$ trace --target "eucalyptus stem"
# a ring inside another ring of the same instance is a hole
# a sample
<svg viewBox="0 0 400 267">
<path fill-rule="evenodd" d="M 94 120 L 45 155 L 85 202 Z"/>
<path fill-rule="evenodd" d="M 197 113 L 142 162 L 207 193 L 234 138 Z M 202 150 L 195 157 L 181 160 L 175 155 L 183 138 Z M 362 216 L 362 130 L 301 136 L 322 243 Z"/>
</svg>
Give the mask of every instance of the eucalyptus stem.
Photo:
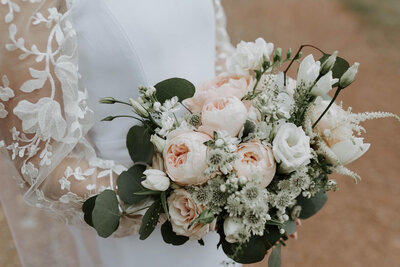
<svg viewBox="0 0 400 267">
<path fill-rule="evenodd" d="M 310 47 L 315 49 L 324 54 L 327 54 L 324 51 L 317 47 L 313 45 L 307 44 L 300 46 L 297 52 L 293 58 L 290 62 L 287 68 L 285 69 L 284 74 L 284 86 L 286 86 L 286 81 L 287 73 L 291 66 L 298 56 L 302 50 L 302 49 L 306 47 Z"/>
<path fill-rule="evenodd" d="M 322 114 L 321 114 L 317 120 L 313 125 L 312 128 L 316 128 L 315 127 L 322 118 L 327 112 L 332 105 L 334 103 L 340 92 L 343 88 L 339 87 L 338 88 L 336 91 L 334 96 L 329 104 Z"/>
</svg>

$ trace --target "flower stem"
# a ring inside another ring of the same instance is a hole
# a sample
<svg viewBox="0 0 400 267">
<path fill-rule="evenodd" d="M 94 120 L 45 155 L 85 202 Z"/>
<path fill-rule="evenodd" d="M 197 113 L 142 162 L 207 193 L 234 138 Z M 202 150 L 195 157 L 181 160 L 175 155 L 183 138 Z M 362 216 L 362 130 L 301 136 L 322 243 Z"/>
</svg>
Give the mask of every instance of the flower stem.
<svg viewBox="0 0 400 267">
<path fill-rule="evenodd" d="M 338 96 L 340 92 L 343 88 L 339 87 L 338 88 L 336 91 L 334 96 L 331 101 L 327 107 L 317 120 L 313 125 L 312 128 L 314 128 L 326 113 L 335 101 Z"/>
</svg>

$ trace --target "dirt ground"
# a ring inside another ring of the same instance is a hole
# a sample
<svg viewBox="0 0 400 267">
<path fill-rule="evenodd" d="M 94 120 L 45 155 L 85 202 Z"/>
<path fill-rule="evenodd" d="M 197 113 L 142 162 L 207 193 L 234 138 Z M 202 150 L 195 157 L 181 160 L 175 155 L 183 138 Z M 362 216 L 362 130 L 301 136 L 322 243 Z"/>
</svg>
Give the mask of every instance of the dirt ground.
<svg viewBox="0 0 400 267">
<path fill-rule="evenodd" d="M 340 96 L 346 106 L 351 105 L 354 111 L 372 111 L 383 110 L 400 114 L 400 51 L 400 4 L 398 0 L 377 1 L 373 0 L 240 0 L 232 1 L 223 0 L 228 17 L 229 31 L 234 43 L 240 40 L 253 40 L 260 36 L 284 49 L 291 47 L 295 50 L 302 44 L 313 44 L 328 52 L 338 50 L 340 55 L 352 62 L 357 61 L 361 63 L 356 82 Z M 303 223 L 299 230 L 299 239 L 287 242 L 287 247 L 283 248 L 283 266 L 324 266 L 385 267 L 400 266 L 400 142 L 400 125 L 390 119 L 365 122 L 368 132 L 364 136 L 367 142 L 373 143 L 371 149 L 364 157 L 348 166 L 362 176 L 363 180 L 356 186 L 349 177 L 336 176 L 341 190 L 330 194 L 328 203 L 320 213 Z M 20 266 L 16 252 L 3 214 L 0 209 L 0 266 Z M 266 262 L 254 266 L 267 266 Z"/>
</svg>

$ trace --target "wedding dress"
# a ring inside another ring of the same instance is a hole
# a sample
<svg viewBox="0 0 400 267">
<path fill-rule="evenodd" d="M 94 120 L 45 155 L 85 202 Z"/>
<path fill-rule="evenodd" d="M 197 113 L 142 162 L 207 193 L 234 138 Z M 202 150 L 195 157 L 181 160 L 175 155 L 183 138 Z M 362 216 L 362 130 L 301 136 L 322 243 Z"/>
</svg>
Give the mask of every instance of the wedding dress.
<svg viewBox="0 0 400 267">
<path fill-rule="evenodd" d="M 116 176 L 132 164 L 125 147 L 125 135 L 134 122 L 125 118 L 111 122 L 99 122 L 104 116 L 130 113 L 129 108 L 115 105 L 100 106 L 97 99 L 107 96 L 124 99 L 137 97 L 137 85 L 152 85 L 169 77 L 183 77 L 195 83 L 214 77 L 216 71 L 221 71 L 225 57 L 232 49 L 225 28 L 225 17 L 219 1 L 175 0 L 79 0 L 72 1 L 53 0 L 2 0 L 0 5 L 5 24 L 2 28 L 0 45 L 0 74 L 2 78 L 0 89 L 0 146 L 8 159 L 9 169 L 12 165 L 17 171 L 12 175 L 24 193 L 24 201 L 44 210 L 72 225 L 83 225 L 81 206 L 84 200 L 108 188 L 114 189 Z M 123 238 L 103 239 L 97 236 L 91 246 L 80 232 L 93 234 L 93 229 L 71 230 L 77 241 L 75 248 L 85 258 L 84 250 L 93 250 L 95 245 L 99 261 L 84 264 L 111 266 L 217 266 L 226 258 L 221 250 L 216 250 L 218 236 L 212 233 L 204 239 L 205 247 L 191 241 L 180 247 L 174 247 L 163 243 L 159 229 L 147 240 L 141 241 L 134 235 L 140 225 L 141 215 L 133 219 L 123 219 L 120 228 L 115 235 Z M 62 254 L 67 255 L 66 250 L 60 249 Z M 58 266 L 69 266 L 59 262 Z"/>
</svg>

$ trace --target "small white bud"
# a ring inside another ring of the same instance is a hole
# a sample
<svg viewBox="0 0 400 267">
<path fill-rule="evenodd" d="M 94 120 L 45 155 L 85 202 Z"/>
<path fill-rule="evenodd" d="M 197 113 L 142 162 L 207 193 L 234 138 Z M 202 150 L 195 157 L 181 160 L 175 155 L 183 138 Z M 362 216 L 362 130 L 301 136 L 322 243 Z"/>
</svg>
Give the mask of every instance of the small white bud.
<svg viewBox="0 0 400 267">
<path fill-rule="evenodd" d="M 159 102 L 155 102 L 153 105 L 153 109 L 156 111 L 160 111 L 161 103 Z"/>
<path fill-rule="evenodd" d="M 339 51 L 336 51 L 326 59 L 321 66 L 320 73 L 321 76 L 325 75 L 327 73 L 333 68 L 337 58 L 338 52 Z"/>
<path fill-rule="evenodd" d="M 243 185 L 247 183 L 247 177 L 244 176 L 240 176 L 239 179 L 239 183 Z"/>
<path fill-rule="evenodd" d="M 215 143 L 216 146 L 218 147 L 222 147 L 224 145 L 224 141 L 221 139 L 217 139 Z"/>
<path fill-rule="evenodd" d="M 129 101 L 131 105 L 137 114 L 143 117 L 148 117 L 149 115 L 149 114 L 145 108 L 144 110 L 144 107 L 135 100 L 131 98 L 129 98 Z"/>
<path fill-rule="evenodd" d="M 280 234 L 284 234 L 285 232 L 286 231 L 282 228 L 279 230 Z"/>
<path fill-rule="evenodd" d="M 270 215 L 268 213 L 266 216 L 266 220 L 268 220 L 268 221 L 272 219 Z"/>
<path fill-rule="evenodd" d="M 225 184 L 221 184 L 220 187 L 220 191 L 222 192 L 226 192 L 226 185 Z"/>
<path fill-rule="evenodd" d="M 284 221 L 288 221 L 289 220 L 289 216 L 286 214 L 285 213 L 282 217 Z"/>
<path fill-rule="evenodd" d="M 353 82 L 358 71 L 358 68 L 360 64 L 357 62 L 356 62 L 343 74 L 339 81 L 339 85 L 341 88 L 345 88 L 351 84 Z"/>
<path fill-rule="evenodd" d="M 150 87 L 145 88 L 147 89 L 145 94 L 146 94 L 147 97 L 150 97 L 155 93 L 156 89 L 156 88 L 152 86 Z"/>
</svg>

